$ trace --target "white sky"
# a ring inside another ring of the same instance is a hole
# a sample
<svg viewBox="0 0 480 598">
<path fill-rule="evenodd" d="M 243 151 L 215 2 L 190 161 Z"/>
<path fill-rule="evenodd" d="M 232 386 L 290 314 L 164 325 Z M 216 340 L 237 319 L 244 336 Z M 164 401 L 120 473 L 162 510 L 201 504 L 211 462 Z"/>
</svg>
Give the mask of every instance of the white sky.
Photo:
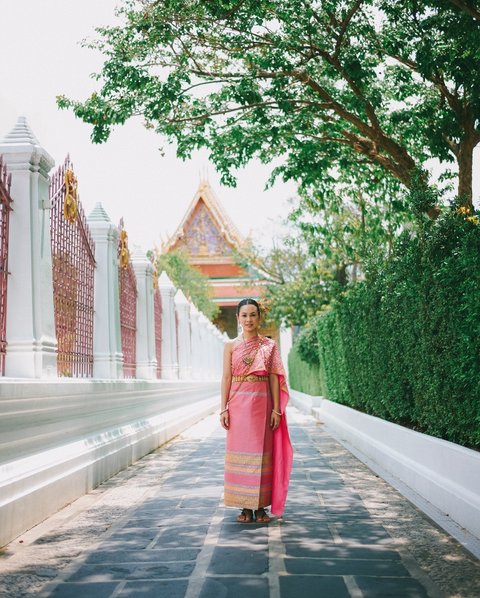
<svg viewBox="0 0 480 598">
<path fill-rule="evenodd" d="M 197 152 L 191 161 L 184 162 L 176 158 L 174 149 L 155 133 L 144 129 L 140 120 L 132 120 L 114 130 L 107 144 L 97 145 L 90 143 L 91 127 L 74 117 L 71 111 L 57 110 L 55 99 L 60 94 L 83 100 L 93 91 L 95 84 L 89 75 L 99 70 L 102 63 L 102 54 L 80 46 L 79 42 L 86 37 L 96 37 L 94 27 L 114 23 L 115 0 L 0 0 L 0 140 L 12 129 L 19 115 L 26 117 L 32 130 L 42 145 L 55 160 L 57 168 L 69 152 L 78 180 L 81 200 L 88 216 L 97 201 L 101 201 L 111 220 L 117 223 L 123 215 L 131 246 L 137 244 L 147 249 L 173 233 L 183 217 L 197 189 L 201 174 L 206 172 L 213 189 L 223 206 L 242 234 L 246 236 L 252 232 L 256 240 L 267 245 L 272 234 L 279 230 L 279 223 L 289 212 L 288 200 L 295 196 L 295 185 L 278 183 L 272 190 L 263 191 L 271 169 L 254 162 L 239 173 L 236 189 L 220 186 L 219 178 L 213 166 L 208 164 L 207 152 Z M 166 151 L 164 158 L 158 150 L 162 144 Z"/>
<path fill-rule="evenodd" d="M 75 99 L 85 99 L 96 85 L 88 75 L 99 70 L 103 58 L 99 53 L 79 46 L 82 38 L 95 36 L 94 27 L 113 23 L 116 0 L 0 0 L 0 140 L 10 131 L 20 115 L 26 116 L 33 132 L 58 165 L 70 153 L 78 180 L 81 200 L 88 215 L 97 201 L 101 201 L 110 217 L 116 224 L 123 215 L 131 244 L 138 244 L 147 249 L 173 233 L 183 216 L 197 188 L 201 172 L 206 172 L 216 194 L 226 210 L 244 236 L 252 232 L 255 240 L 267 246 L 273 232 L 278 231 L 278 223 L 289 211 L 288 200 L 295 196 L 295 185 L 278 183 L 272 190 L 263 191 L 271 168 L 253 163 L 239 173 L 237 189 L 220 187 L 219 178 L 205 153 L 197 153 L 190 162 L 177 160 L 172 147 L 167 147 L 164 158 L 157 149 L 165 142 L 154 133 L 145 130 L 139 120 L 131 121 L 115 130 L 106 144 L 94 145 L 89 141 L 91 127 L 76 119 L 71 112 L 57 110 L 55 96 L 62 94 Z M 479 159 L 474 173 L 476 198 L 480 195 Z"/>
</svg>

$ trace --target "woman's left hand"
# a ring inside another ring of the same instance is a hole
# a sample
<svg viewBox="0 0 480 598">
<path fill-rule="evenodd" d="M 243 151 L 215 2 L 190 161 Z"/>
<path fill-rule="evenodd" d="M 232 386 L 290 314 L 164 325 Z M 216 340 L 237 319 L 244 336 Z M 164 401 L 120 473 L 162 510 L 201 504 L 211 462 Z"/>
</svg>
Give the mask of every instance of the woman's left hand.
<svg viewBox="0 0 480 598">
<path fill-rule="evenodd" d="M 276 430 L 279 427 L 281 419 L 281 415 L 279 415 L 273 411 L 272 410 L 270 421 L 270 425 L 272 429 L 272 430 Z"/>
</svg>

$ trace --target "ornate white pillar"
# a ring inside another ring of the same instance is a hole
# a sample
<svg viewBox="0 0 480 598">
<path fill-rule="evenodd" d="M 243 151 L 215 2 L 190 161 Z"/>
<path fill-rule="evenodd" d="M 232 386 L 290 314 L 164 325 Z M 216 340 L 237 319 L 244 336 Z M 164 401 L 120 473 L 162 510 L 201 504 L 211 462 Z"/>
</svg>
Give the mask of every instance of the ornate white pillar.
<svg viewBox="0 0 480 598">
<path fill-rule="evenodd" d="M 213 323 L 209 319 L 208 323 L 209 349 L 209 377 L 213 379 L 217 378 L 217 349 L 215 336 L 216 328 Z"/>
<path fill-rule="evenodd" d="M 178 379 L 177 338 L 174 301 L 175 287 L 164 270 L 158 280 L 158 284 L 162 301 L 162 355 L 161 353 L 162 365 L 161 370 L 163 379 Z"/>
<path fill-rule="evenodd" d="M 189 303 L 183 292 L 179 289 L 175 295 L 175 307 L 177 316 L 178 330 L 177 339 L 178 337 L 178 354 L 179 378 L 184 379 L 190 379 L 192 375 L 191 333 L 190 326 L 190 308 Z"/>
<path fill-rule="evenodd" d="M 11 274 L 8 281 L 7 327 L 6 334 L 8 344 L 6 358 L 6 376 L 28 378 L 56 377 L 57 373 L 57 347 L 54 318 L 50 224 L 49 183 L 48 173 L 55 161 L 39 143 L 24 117 L 20 117 L 13 129 L 0 144 L 0 151 L 12 177 L 11 194 L 13 201 L 9 227 L 9 270 Z"/>
<path fill-rule="evenodd" d="M 132 265 L 136 276 L 137 284 L 137 321 L 136 344 L 136 378 L 151 379 L 156 378 L 156 370 L 157 362 L 155 354 L 155 333 L 154 310 L 153 283 L 153 268 L 152 264 L 140 247 L 135 246 L 132 255 Z"/>
<path fill-rule="evenodd" d="M 222 333 L 217 329 L 216 333 L 217 355 L 217 361 L 216 359 L 217 367 L 217 375 L 221 377 L 223 370 L 223 361 L 224 345 L 224 341 Z"/>
<path fill-rule="evenodd" d="M 197 308 L 191 302 L 190 307 L 190 315 L 192 356 L 192 377 L 195 379 L 201 379 L 201 347 L 199 325 L 199 318 L 200 314 Z"/>
<path fill-rule="evenodd" d="M 94 281 L 94 366 L 93 370 L 94 378 L 105 379 L 123 379 L 123 357 L 121 339 L 117 249 L 118 243 L 118 229 L 110 220 L 101 203 L 97 203 L 87 220 L 95 246 L 96 267 Z"/>
<path fill-rule="evenodd" d="M 200 327 L 201 345 L 202 349 L 201 354 L 201 367 L 202 379 L 208 379 L 211 377 L 210 372 L 210 353 L 208 324 L 208 320 L 204 314 L 200 312 L 199 323 L 200 321 Z"/>
</svg>

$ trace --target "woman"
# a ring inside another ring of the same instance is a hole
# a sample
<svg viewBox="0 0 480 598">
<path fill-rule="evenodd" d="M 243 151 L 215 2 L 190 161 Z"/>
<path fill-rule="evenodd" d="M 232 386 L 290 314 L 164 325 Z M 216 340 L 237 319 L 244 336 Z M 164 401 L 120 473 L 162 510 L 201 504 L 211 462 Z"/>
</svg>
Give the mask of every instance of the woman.
<svg viewBox="0 0 480 598">
<path fill-rule="evenodd" d="M 292 449 L 288 433 L 285 410 L 288 399 L 288 391 L 285 381 L 285 374 L 277 345 L 273 340 L 259 335 L 260 311 L 258 303 L 252 299 L 243 299 L 237 306 L 237 319 L 243 333 L 225 345 L 221 397 L 220 422 L 227 431 L 225 466 L 225 505 L 243 509 L 236 521 L 243 523 L 253 522 L 254 513 L 256 522 L 268 523 L 271 519 L 264 508 L 270 505 L 273 514 L 282 516 L 287 494 L 292 462 Z"/>
</svg>

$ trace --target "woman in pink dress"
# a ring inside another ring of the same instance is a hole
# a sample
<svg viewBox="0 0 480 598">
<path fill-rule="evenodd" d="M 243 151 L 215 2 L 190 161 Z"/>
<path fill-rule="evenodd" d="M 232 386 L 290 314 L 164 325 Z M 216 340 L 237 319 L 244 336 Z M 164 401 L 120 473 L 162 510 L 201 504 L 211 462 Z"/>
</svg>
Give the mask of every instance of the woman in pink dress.
<svg viewBox="0 0 480 598">
<path fill-rule="evenodd" d="M 237 305 L 237 318 L 243 332 L 235 339 L 225 344 L 221 397 L 220 422 L 227 431 L 225 466 L 225 488 L 224 497 L 225 505 L 242 509 L 237 521 L 246 524 L 255 520 L 262 523 L 267 523 L 271 520 L 264 508 L 271 505 L 272 514 L 279 516 L 283 514 L 288 488 L 292 463 L 292 448 L 288 432 L 285 410 L 289 398 L 285 378 L 285 373 L 275 341 L 259 335 L 260 311 L 258 303 L 252 299 L 244 299 Z"/>
</svg>

